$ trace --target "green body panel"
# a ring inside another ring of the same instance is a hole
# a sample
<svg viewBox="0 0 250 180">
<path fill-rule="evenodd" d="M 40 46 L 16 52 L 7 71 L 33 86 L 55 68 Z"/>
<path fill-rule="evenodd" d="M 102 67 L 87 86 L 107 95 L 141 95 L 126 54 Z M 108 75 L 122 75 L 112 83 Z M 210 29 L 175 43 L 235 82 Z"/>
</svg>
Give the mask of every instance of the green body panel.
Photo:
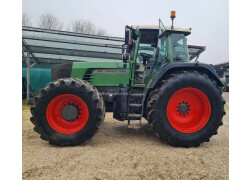
<svg viewBox="0 0 250 180">
<path fill-rule="evenodd" d="M 119 86 L 121 83 L 124 87 L 129 86 L 129 70 L 127 69 L 95 69 L 92 74 L 89 82 L 93 85 L 96 86 Z"/>
<path fill-rule="evenodd" d="M 172 49 L 171 37 L 172 39 L 171 35 L 172 34 L 170 34 L 167 40 L 168 45 L 168 49 L 167 52 L 171 63 L 172 61 L 173 63 L 173 53 L 172 51 L 173 47 Z"/>
<path fill-rule="evenodd" d="M 129 85 L 129 70 L 128 68 L 124 69 L 123 65 L 125 64 L 122 61 L 112 62 L 94 61 L 96 62 L 79 62 L 73 63 L 71 77 L 74 78 L 84 79 L 84 75 L 90 71 L 91 71 L 91 75 L 88 80 L 93 86 L 119 86 L 121 83 L 124 87 Z"/>
</svg>

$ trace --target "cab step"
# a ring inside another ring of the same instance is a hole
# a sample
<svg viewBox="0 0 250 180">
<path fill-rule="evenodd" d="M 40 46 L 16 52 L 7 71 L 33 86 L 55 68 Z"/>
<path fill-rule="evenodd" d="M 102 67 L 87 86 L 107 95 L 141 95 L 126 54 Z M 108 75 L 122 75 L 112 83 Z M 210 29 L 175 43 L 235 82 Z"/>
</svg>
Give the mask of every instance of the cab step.
<svg viewBox="0 0 250 180">
<path fill-rule="evenodd" d="M 134 114 L 131 113 L 129 115 L 128 113 L 128 118 L 131 120 L 140 120 L 142 116 L 140 115 L 142 114 L 136 114 L 132 113 Z"/>
<path fill-rule="evenodd" d="M 132 103 L 128 105 L 131 107 L 140 108 L 142 107 L 142 104 L 141 104 Z"/>
<path fill-rule="evenodd" d="M 133 93 L 129 95 L 132 97 L 143 97 L 143 93 Z"/>
<path fill-rule="evenodd" d="M 139 126 L 140 128 L 141 126 L 141 114 L 134 114 L 130 113 L 129 115 L 128 113 L 128 128 L 130 125 L 130 121 L 133 120 L 139 120 L 140 121 Z"/>
</svg>

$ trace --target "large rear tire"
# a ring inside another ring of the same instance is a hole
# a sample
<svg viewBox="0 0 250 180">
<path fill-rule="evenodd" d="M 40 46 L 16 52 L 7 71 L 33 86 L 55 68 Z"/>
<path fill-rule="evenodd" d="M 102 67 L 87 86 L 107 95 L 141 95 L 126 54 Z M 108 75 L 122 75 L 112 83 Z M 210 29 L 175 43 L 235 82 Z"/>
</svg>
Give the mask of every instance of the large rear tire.
<svg viewBox="0 0 250 180">
<path fill-rule="evenodd" d="M 89 140 L 100 127 L 104 119 L 105 115 L 105 110 L 104 103 L 102 97 L 98 92 L 97 89 L 92 86 L 87 82 L 79 79 L 66 78 L 64 79 L 60 79 L 54 82 L 50 83 L 40 90 L 39 94 L 34 98 L 34 103 L 31 109 L 32 116 L 30 120 L 35 125 L 34 130 L 39 133 L 41 138 L 44 140 L 49 141 L 50 144 L 61 146 L 72 146 L 81 144 Z"/>
<path fill-rule="evenodd" d="M 173 75 L 160 83 L 160 84 L 150 97 L 147 106 L 147 119 L 149 123 L 153 125 L 154 132 L 164 141 L 174 146 L 187 147 L 196 147 L 205 141 L 208 142 L 211 137 L 216 134 L 219 127 L 223 124 L 222 121 L 223 115 L 225 114 L 224 107 L 225 102 L 221 94 L 221 90 L 214 81 L 209 78 L 206 74 L 202 74 L 195 71 L 190 72 L 183 72 Z"/>
</svg>

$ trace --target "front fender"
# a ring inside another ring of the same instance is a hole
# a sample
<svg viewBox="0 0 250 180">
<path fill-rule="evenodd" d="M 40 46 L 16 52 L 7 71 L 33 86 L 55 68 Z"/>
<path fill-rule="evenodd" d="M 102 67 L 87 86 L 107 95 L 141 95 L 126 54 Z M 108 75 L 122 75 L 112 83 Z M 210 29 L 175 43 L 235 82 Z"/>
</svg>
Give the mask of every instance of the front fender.
<svg viewBox="0 0 250 180">
<path fill-rule="evenodd" d="M 54 81 L 61 78 L 69 78 L 71 77 L 72 67 L 72 63 L 68 63 L 66 64 L 62 64 L 56 65 L 51 68 L 51 73 L 52 81 Z"/>
<path fill-rule="evenodd" d="M 222 87 L 224 86 L 218 75 L 215 70 L 212 66 L 204 63 L 179 62 L 175 62 L 175 63 L 166 64 L 154 78 L 151 83 L 149 87 L 152 88 L 154 88 L 157 83 L 158 82 L 162 79 L 163 79 L 165 75 L 170 74 L 176 71 L 184 71 L 193 70 L 206 74 L 211 78 L 215 80 L 218 85 L 218 86 Z"/>
</svg>

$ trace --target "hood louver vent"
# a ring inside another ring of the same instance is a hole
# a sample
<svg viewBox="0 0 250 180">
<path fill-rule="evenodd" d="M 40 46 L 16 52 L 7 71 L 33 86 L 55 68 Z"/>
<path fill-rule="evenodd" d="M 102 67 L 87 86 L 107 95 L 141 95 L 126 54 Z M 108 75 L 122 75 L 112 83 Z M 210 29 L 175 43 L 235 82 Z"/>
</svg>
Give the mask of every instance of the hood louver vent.
<svg viewBox="0 0 250 180">
<path fill-rule="evenodd" d="M 83 78 L 83 80 L 84 80 L 91 83 L 92 81 L 93 83 L 92 71 L 90 70 L 88 70 L 85 74 Z"/>
</svg>

